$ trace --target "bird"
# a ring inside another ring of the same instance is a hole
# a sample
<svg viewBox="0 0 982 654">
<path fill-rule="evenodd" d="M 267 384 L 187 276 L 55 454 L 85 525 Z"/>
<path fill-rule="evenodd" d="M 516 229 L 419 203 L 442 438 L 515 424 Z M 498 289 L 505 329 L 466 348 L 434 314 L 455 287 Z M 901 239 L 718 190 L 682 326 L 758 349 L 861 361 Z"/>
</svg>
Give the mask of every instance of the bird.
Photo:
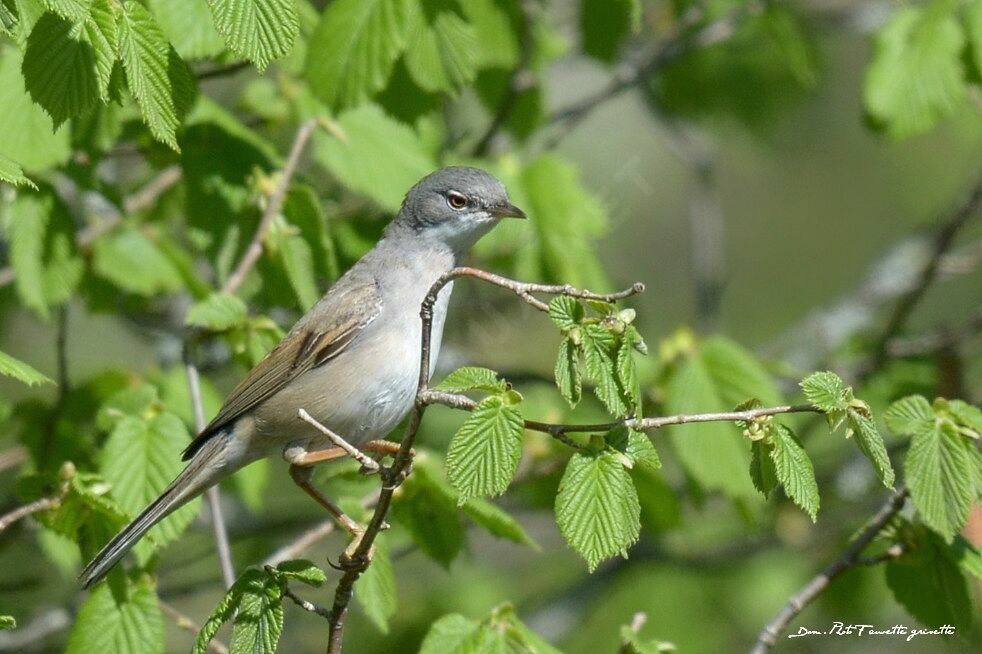
<svg viewBox="0 0 982 654">
<path fill-rule="evenodd" d="M 301 408 L 323 427 L 363 450 L 391 451 L 392 442 L 379 441 L 405 417 L 414 404 L 420 368 L 422 323 L 419 314 L 422 300 L 443 274 L 453 269 L 473 245 L 504 218 L 526 219 L 526 214 L 512 203 L 502 182 L 484 170 L 470 167 L 445 167 L 425 176 L 407 192 L 399 212 L 386 228 L 378 243 L 348 270 L 231 392 L 216 416 L 190 443 L 182 455 L 188 465 L 161 494 L 104 546 L 79 575 L 84 589 L 100 581 L 155 524 L 229 475 L 260 458 L 281 455 L 288 460 L 294 481 L 323 505 L 353 534 L 359 529 L 310 483 L 310 465 L 345 455 L 323 431 L 297 419 Z M 453 283 L 447 283 L 440 291 L 432 310 L 430 370 L 438 356 Z"/>
</svg>

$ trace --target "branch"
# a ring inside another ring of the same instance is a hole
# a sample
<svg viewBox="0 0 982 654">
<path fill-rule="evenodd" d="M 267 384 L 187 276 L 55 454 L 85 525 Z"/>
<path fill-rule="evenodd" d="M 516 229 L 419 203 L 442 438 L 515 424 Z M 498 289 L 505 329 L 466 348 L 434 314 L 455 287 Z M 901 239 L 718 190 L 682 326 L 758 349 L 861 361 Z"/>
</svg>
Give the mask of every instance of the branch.
<svg viewBox="0 0 982 654">
<path fill-rule="evenodd" d="M 452 281 L 461 277 L 473 277 L 511 291 L 540 311 L 548 311 L 548 305 L 535 298 L 532 293 L 562 295 L 583 299 L 611 301 L 631 296 L 644 290 L 643 284 L 637 283 L 625 290 L 610 294 L 600 294 L 568 285 L 546 285 L 521 282 L 469 267 L 457 267 L 442 275 L 430 288 L 422 302 L 420 310 L 421 328 L 420 364 L 415 403 L 411 411 L 400 447 L 389 467 L 382 468 L 380 472 L 383 482 L 375 509 L 362 537 L 358 540 L 353 552 L 342 554 L 339 564 L 345 571 L 338 583 L 331 612 L 328 654 L 340 654 L 349 605 L 353 594 L 354 585 L 370 563 L 372 548 L 378 535 L 386 526 L 386 518 L 394 493 L 409 473 L 414 451 L 413 447 L 427 404 L 425 400 L 430 376 L 433 309 L 441 290 Z"/>
<path fill-rule="evenodd" d="M 379 471 L 380 467 L 377 461 L 366 455 L 360 450 L 343 438 L 313 418 L 305 409 L 301 408 L 298 412 L 299 419 L 309 424 L 326 436 L 336 445 L 342 449 L 365 469 L 373 473 Z"/>
<path fill-rule="evenodd" d="M 60 504 L 61 497 L 44 497 L 16 509 L 0 517 L 0 533 L 19 520 L 33 514 L 55 508 Z"/>
<path fill-rule="evenodd" d="M 79 249 L 85 249 L 101 236 L 109 232 L 121 223 L 126 215 L 139 212 L 152 206 L 161 195 L 176 184 L 182 177 L 182 169 L 177 165 L 172 165 L 162 170 L 143 187 L 123 199 L 121 209 L 111 216 L 78 231 L 76 235 L 76 244 Z M 0 288 L 13 282 L 16 277 L 16 272 L 11 265 L 0 270 Z"/>
<path fill-rule="evenodd" d="M 198 624 L 189 617 L 181 612 L 175 607 L 164 600 L 158 599 L 158 604 L 162 611 L 164 613 L 173 620 L 177 627 L 196 635 L 201 631 L 202 626 Z M 207 644 L 207 648 L 216 654 L 229 654 L 229 650 L 227 646 L 213 637 Z"/>
<path fill-rule="evenodd" d="M 292 600 L 296 605 L 305 610 L 321 616 L 328 620 L 333 619 L 330 611 L 322 607 L 300 597 L 287 587 L 284 591 L 284 595 Z"/>
<path fill-rule="evenodd" d="M 28 451 L 26 447 L 18 445 L 4 451 L 0 452 L 0 472 L 17 466 L 23 462 L 28 458 Z"/>
<path fill-rule="evenodd" d="M 880 562 L 877 557 L 870 559 L 861 559 L 860 554 L 879 534 L 888 523 L 903 507 L 909 494 L 907 489 L 901 485 L 887 500 L 851 543 L 838 558 L 802 587 L 761 631 L 750 654 L 766 654 L 776 643 L 779 636 L 790 624 L 798 614 L 824 591 L 836 577 L 852 567 Z"/>
<path fill-rule="evenodd" d="M 233 293 L 244 283 L 246 276 L 259 260 L 263 252 L 264 247 L 263 243 L 273 220 L 280 212 L 291 180 L 297 169 L 300 158 L 312 134 L 318 123 L 317 119 L 309 119 L 300 126 L 292 144 L 291 149 L 276 186 L 261 217 L 259 224 L 251 242 L 235 270 L 229 277 L 222 289 L 223 293 Z"/>
</svg>

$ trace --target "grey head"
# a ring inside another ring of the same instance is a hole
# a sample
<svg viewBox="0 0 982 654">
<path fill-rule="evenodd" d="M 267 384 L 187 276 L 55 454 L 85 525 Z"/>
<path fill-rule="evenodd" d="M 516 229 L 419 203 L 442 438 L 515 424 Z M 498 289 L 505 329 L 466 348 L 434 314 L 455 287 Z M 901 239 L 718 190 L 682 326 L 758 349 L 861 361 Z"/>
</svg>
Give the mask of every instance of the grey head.
<svg viewBox="0 0 982 654">
<path fill-rule="evenodd" d="M 470 167 L 445 167 L 425 177 L 409 190 L 398 215 L 391 224 L 393 229 L 409 229 L 420 238 L 435 239 L 445 244 L 458 253 L 468 249 L 503 218 L 508 217 L 525 219 L 525 213 L 511 203 L 504 185 L 495 177 L 483 170 Z"/>
</svg>

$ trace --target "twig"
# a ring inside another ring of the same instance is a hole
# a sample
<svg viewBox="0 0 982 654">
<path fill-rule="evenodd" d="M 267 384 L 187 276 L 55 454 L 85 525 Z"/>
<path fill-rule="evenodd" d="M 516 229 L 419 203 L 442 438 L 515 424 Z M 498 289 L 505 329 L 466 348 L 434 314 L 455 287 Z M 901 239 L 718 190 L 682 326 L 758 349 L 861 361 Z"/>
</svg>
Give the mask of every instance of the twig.
<svg viewBox="0 0 982 654">
<path fill-rule="evenodd" d="M 336 445 L 344 450 L 364 468 L 373 473 L 379 471 L 380 467 L 377 461 L 368 456 L 340 436 L 323 425 L 311 416 L 305 409 L 302 408 L 297 411 L 299 419 L 309 424 L 326 436 Z"/>
<path fill-rule="evenodd" d="M 980 311 L 963 325 L 950 329 L 942 327 L 923 334 L 907 337 L 896 337 L 889 340 L 887 344 L 887 354 L 892 358 L 908 357 L 935 353 L 942 350 L 953 347 L 973 337 L 982 331 L 982 311 Z"/>
<path fill-rule="evenodd" d="M 313 132 L 318 124 L 317 119 L 310 119 L 303 123 L 298 130 L 291 147 L 288 157 L 275 187 L 262 214 L 260 221 L 252 240 L 239 263 L 222 288 L 223 293 L 233 293 L 244 283 L 246 276 L 257 263 L 263 252 L 265 239 L 273 220 L 280 212 L 291 180 L 297 169 L 302 154 Z"/>
<path fill-rule="evenodd" d="M 123 199 L 121 211 L 90 226 L 79 230 L 76 236 L 76 243 L 78 248 L 85 249 L 101 236 L 109 232 L 121 223 L 125 215 L 139 212 L 153 205 L 160 196 L 179 181 L 182 176 L 182 169 L 177 165 L 172 165 L 162 170 L 144 186 L 132 194 Z M 16 271 L 11 267 L 0 268 L 0 288 L 13 282 L 16 277 Z"/>
<path fill-rule="evenodd" d="M 305 610 L 321 616 L 328 620 L 332 619 L 331 612 L 327 609 L 300 597 L 287 587 L 284 591 L 284 595 L 292 600 L 296 605 Z"/>
<path fill-rule="evenodd" d="M 647 613 L 639 611 L 634 614 L 629 628 L 632 633 L 637 636 L 647 621 Z M 634 651 L 630 643 L 627 639 L 623 639 L 619 650 L 620 654 L 628 654 Z"/>
<path fill-rule="evenodd" d="M 908 496 L 908 490 L 902 486 L 893 493 L 839 557 L 800 589 L 761 631 L 750 654 L 766 654 L 776 643 L 779 636 L 799 613 L 824 591 L 835 578 L 845 571 L 857 565 L 864 564 L 869 560 L 860 559 L 860 554 L 878 535 L 887 524 L 902 508 Z"/>
<path fill-rule="evenodd" d="M 490 124 L 473 149 L 473 155 L 477 157 L 484 156 L 489 150 L 491 144 L 501 128 L 511 116 L 517 104 L 520 94 L 535 85 L 535 74 L 531 66 L 532 56 L 534 52 L 534 41 L 532 27 L 536 17 L 540 11 L 539 5 L 533 0 L 520 0 L 518 4 L 519 14 L 519 33 L 520 49 L 518 63 L 510 78 L 497 110 Z"/>
<path fill-rule="evenodd" d="M 200 632 L 202 627 L 189 617 L 181 612 L 174 606 L 163 600 L 158 599 L 158 604 L 163 613 L 170 617 L 178 627 L 188 632 L 196 635 Z M 229 654 L 229 649 L 225 644 L 218 640 L 213 638 L 207 643 L 207 648 L 216 654 Z"/>
<path fill-rule="evenodd" d="M 26 447 L 22 446 L 15 446 L 0 453 L 0 472 L 15 467 L 26 460 L 28 456 L 28 451 Z"/>
<path fill-rule="evenodd" d="M 0 517 L 0 533 L 19 520 L 33 514 L 55 508 L 60 504 L 61 497 L 44 497 L 20 507 Z"/>
</svg>

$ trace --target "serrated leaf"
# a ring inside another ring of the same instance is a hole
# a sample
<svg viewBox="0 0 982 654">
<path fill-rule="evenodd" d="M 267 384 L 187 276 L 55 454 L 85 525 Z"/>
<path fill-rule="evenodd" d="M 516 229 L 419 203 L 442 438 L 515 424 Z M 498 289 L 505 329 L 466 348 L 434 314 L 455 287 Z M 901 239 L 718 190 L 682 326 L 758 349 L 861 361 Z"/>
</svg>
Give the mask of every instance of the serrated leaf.
<svg viewBox="0 0 982 654">
<path fill-rule="evenodd" d="M 585 559 L 591 572 L 604 560 L 618 554 L 626 555 L 626 549 L 638 539 L 640 528 L 640 507 L 636 491 L 628 472 L 612 453 L 606 452 L 595 456 L 577 453 L 570 459 L 560 483 L 555 504 L 557 523 L 567 543 Z"/>
<path fill-rule="evenodd" d="M 973 432 L 977 439 L 982 433 L 982 410 L 973 405 L 961 400 L 954 399 L 947 401 L 947 411 L 959 424 Z"/>
<path fill-rule="evenodd" d="M 476 654 L 479 650 L 474 645 L 474 641 L 481 628 L 480 624 L 459 614 L 448 614 L 435 621 L 430 627 L 419 650 L 419 654 Z"/>
<path fill-rule="evenodd" d="M 118 421 L 103 446 L 100 472 L 112 484 L 111 495 L 132 517 L 158 497 L 183 468 L 179 455 L 191 439 L 182 420 L 172 413 L 161 413 L 148 420 L 129 414 Z M 196 499 L 181 507 L 150 530 L 147 541 L 157 546 L 164 545 L 178 538 L 193 520 L 200 508 L 200 500 Z"/>
<path fill-rule="evenodd" d="M 885 126 L 888 133 L 895 138 L 903 138 L 929 130 L 950 113 L 962 102 L 966 89 L 962 68 L 961 55 L 965 41 L 962 31 L 952 12 L 941 2 L 925 7 L 899 8 L 877 35 L 873 57 L 867 71 L 864 89 L 864 105 L 872 118 Z"/>
<path fill-rule="evenodd" d="M 217 331 L 227 330 L 240 324 L 247 318 L 247 308 L 244 302 L 237 297 L 231 294 L 216 292 L 191 306 L 187 313 L 186 324 L 205 328 Z"/>
<path fill-rule="evenodd" d="M 93 268 L 95 272 L 123 290 L 148 297 L 160 293 L 171 293 L 183 288 L 183 280 L 180 272 L 150 239 L 137 229 L 121 229 L 98 239 L 93 246 Z"/>
<path fill-rule="evenodd" d="M 893 402 L 883 415 L 884 420 L 890 430 L 897 434 L 909 436 L 930 429 L 935 419 L 935 414 L 930 404 L 924 397 L 917 395 L 912 395 Z"/>
<path fill-rule="evenodd" d="M 326 576 L 323 570 L 309 560 L 301 559 L 282 561 L 275 568 L 278 574 L 285 578 L 298 581 L 317 588 L 326 582 Z"/>
<path fill-rule="evenodd" d="M 109 0 L 92 0 L 88 17 L 82 25 L 82 29 L 86 40 L 93 47 L 95 58 L 95 71 L 98 84 L 100 99 L 105 103 L 111 102 L 114 94 L 112 89 L 113 73 L 118 56 L 119 48 L 119 32 L 116 14 Z"/>
<path fill-rule="evenodd" d="M 46 13 L 35 25 L 27 41 L 22 68 L 26 87 L 34 101 L 51 116 L 56 128 L 68 119 L 89 110 L 96 105 L 100 98 L 95 52 L 91 45 L 81 36 L 80 31 L 73 23 L 53 13 Z"/>
<path fill-rule="evenodd" d="M 964 525 L 976 495 L 972 454 L 970 449 L 975 447 L 948 423 L 930 423 L 913 433 L 910 448 L 905 459 L 905 474 L 913 502 L 924 522 L 950 542 Z"/>
<path fill-rule="evenodd" d="M 485 529 L 491 534 L 519 544 L 529 545 L 535 549 L 539 549 L 539 544 L 529 535 L 515 518 L 491 502 L 478 497 L 471 497 L 463 504 L 462 509 L 472 521 Z"/>
<path fill-rule="evenodd" d="M 40 0 L 40 2 L 45 8 L 54 13 L 75 22 L 79 22 L 83 20 L 87 17 L 92 0 Z"/>
<path fill-rule="evenodd" d="M 285 234 L 278 241 L 276 247 L 279 257 L 291 286 L 296 294 L 301 309 L 306 310 L 312 307 L 319 299 L 321 295 L 316 282 L 314 255 L 310 246 L 304 238 L 298 234 Z"/>
<path fill-rule="evenodd" d="M 445 567 L 449 566 L 463 546 L 465 535 L 457 509 L 457 498 L 453 489 L 447 482 L 437 477 L 439 473 L 428 469 L 425 463 L 417 459 L 414 465 L 414 472 L 401 487 L 400 492 L 393 503 L 393 517 L 406 527 L 414 541 L 422 551 Z"/>
<path fill-rule="evenodd" d="M 20 51 L 15 48 L 0 46 L 0 107 L 4 107 L 0 114 L 0 154 L 18 162 L 25 170 L 39 172 L 66 162 L 71 153 L 69 141 L 70 134 L 67 128 L 55 130 L 50 116 L 33 102 L 26 90 L 23 76 L 21 71 L 22 59 Z"/>
<path fill-rule="evenodd" d="M 12 616 L 6 615 L 0 615 L 0 631 L 16 629 L 17 625 L 16 619 Z"/>
<path fill-rule="evenodd" d="M 847 409 L 852 395 L 840 377 L 832 372 L 827 371 L 813 373 L 799 383 L 807 400 L 812 404 L 823 411 L 842 411 Z"/>
<path fill-rule="evenodd" d="M 410 3 L 406 0 L 338 0 L 326 8 L 311 39 L 305 66 L 305 76 L 313 93 L 327 105 L 335 109 L 356 106 L 382 89 L 389 77 L 396 60 L 405 47 Z"/>
<path fill-rule="evenodd" d="M 945 553 L 946 545 L 932 533 L 926 530 L 915 531 L 917 541 L 898 558 L 887 563 L 885 571 L 886 581 L 894 596 L 917 620 L 930 629 L 946 624 L 954 626 L 958 633 L 965 633 L 971 629 L 973 610 L 965 578 L 958 566 Z"/>
<path fill-rule="evenodd" d="M 271 61 L 284 56 L 291 50 L 299 33 L 299 18 L 294 0 L 209 0 L 217 30 L 224 38 L 229 49 L 254 63 L 259 70 L 263 71 Z"/>
<path fill-rule="evenodd" d="M 387 634 L 389 630 L 388 621 L 394 615 L 397 608 L 396 583 L 386 537 L 380 535 L 375 541 L 376 548 L 372 563 L 364 573 L 356 587 L 355 594 L 366 615 L 379 631 Z"/>
<path fill-rule="evenodd" d="M 567 337 L 561 342 L 554 371 L 556 384 L 561 394 L 573 409 L 579 402 L 582 395 L 582 379 L 579 364 L 579 353 L 571 338 Z"/>
<path fill-rule="evenodd" d="M 458 430 L 450 443 L 446 462 L 448 478 L 460 494 L 458 504 L 462 505 L 469 497 L 499 495 L 505 491 L 514 475 L 521 457 L 524 422 L 520 411 L 516 406 L 506 403 L 501 396 L 490 396 L 481 401 Z"/>
<path fill-rule="evenodd" d="M 416 133 L 410 128 L 389 117 L 376 105 L 367 104 L 342 113 L 336 121 L 347 138 L 342 141 L 322 131 L 314 134 L 314 158 L 347 187 L 369 197 L 387 210 L 397 211 L 408 189 L 435 167 L 435 162 Z"/>
<path fill-rule="evenodd" d="M 784 488 L 786 494 L 815 521 L 820 502 L 818 489 L 811 460 L 792 431 L 784 425 L 777 424 L 772 432 L 773 436 L 773 447 L 769 453 L 774 464 L 775 475 Z"/>
<path fill-rule="evenodd" d="M 176 133 L 181 121 L 190 108 L 196 92 L 195 80 L 187 65 L 169 43 L 149 11 L 136 1 L 130 0 L 124 3 L 119 22 L 120 58 L 125 70 L 129 87 L 139 106 L 144 119 L 154 137 L 179 152 Z"/>
<path fill-rule="evenodd" d="M 407 30 L 409 36 L 405 52 L 405 62 L 410 75 L 421 88 L 428 91 L 450 91 L 472 81 L 476 74 L 476 64 L 477 36 L 476 32 L 459 10 L 454 0 L 423 0 L 411 4 Z"/>
<path fill-rule="evenodd" d="M 595 58 L 609 63 L 615 61 L 620 45 L 629 34 L 637 32 L 640 26 L 641 10 L 640 0 L 580 0 L 580 24 L 583 52 Z"/>
<path fill-rule="evenodd" d="M 142 580 L 128 588 L 124 596 L 115 597 L 109 584 L 99 584 L 86 599 L 75 618 L 66 649 L 66 654 L 103 654 L 110 652 L 117 654 L 155 654 L 164 652 L 164 626 L 155 591 L 149 580 Z"/>
<path fill-rule="evenodd" d="M 893 488 L 895 476 L 883 439 L 876 427 L 874 421 L 868 416 L 864 415 L 851 408 L 847 413 L 847 419 L 851 430 L 855 437 L 856 443 L 865 456 L 873 465 L 878 477 L 883 485 L 888 488 Z"/>
<path fill-rule="evenodd" d="M 480 68 L 492 68 L 510 70 L 518 66 L 520 53 L 519 37 L 520 29 L 520 19 L 515 5 L 497 0 L 468 0 L 460 5 L 476 33 L 477 48 L 475 52 L 475 63 Z"/>
<path fill-rule="evenodd" d="M 24 174 L 21 166 L 14 161 L 5 156 L 0 155 L 0 181 L 4 181 L 15 186 L 24 185 L 36 190 L 37 186 L 28 178 Z"/>
<path fill-rule="evenodd" d="M 29 365 L 0 351 L 0 375 L 14 378 L 30 386 L 39 385 L 49 383 L 55 383 L 51 379 L 39 372 Z"/>
<path fill-rule="evenodd" d="M 225 42 L 214 26 L 214 21 L 206 0 L 182 0 L 178 3 L 171 0 L 149 0 L 148 4 L 162 30 L 181 57 L 192 60 L 219 56 L 225 49 Z"/>
<path fill-rule="evenodd" d="M 549 303 L 549 316 L 554 323 L 565 333 L 580 323 L 584 317 L 584 309 L 581 303 L 576 299 L 566 296 L 561 295 L 552 299 Z"/>
<path fill-rule="evenodd" d="M 752 441 L 751 448 L 750 475 L 755 488 L 767 498 L 778 482 L 773 461 L 770 455 L 768 445 L 762 440 Z"/>
<path fill-rule="evenodd" d="M 641 394 L 636 365 L 633 357 L 634 347 L 628 339 L 622 336 L 617 352 L 616 365 L 618 384 L 622 391 L 629 406 L 629 410 L 636 415 L 640 409 L 641 401 Z"/>
<path fill-rule="evenodd" d="M 507 388 L 507 383 L 500 379 L 495 371 L 486 368 L 476 367 L 462 367 L 452 372 L 433 389 L 453 393 L 460 393 L 477 390 L 493 393 L 503 393 Z"/>
<path fill-rule="evenodd" d="M 661 468 L 661 462 L 652 442 L 646 433 L 622 425 L 614 428 L 607 434 L 606 439 L 610 446 L 626 455 L 633 467 L 652 471 Z"/>
<path fill-rule="evenodd" d="M 629 412 L 627 391 L 621 386 L 617 373 L 616 362 L 616 341 L 611 333 L 598 325 L 586 325 L 582 333 L 584 361 L 587 374 L 594 384 L 594 393 L 603 403 L 611 414 L 617 417 L 625 416 Z"/>
<path fill-rule="evenodd" d="M 273 654 L 276 650 L 279 639 L 282 632 L 284 615 L 282 606 L 283 582 L 258 570 L 256 575 L 243 575 L 240 579 L 243 583 L 235 617 L 229 649 L 234 654 Z"/>
<path fill-rule="evenodd" d="M 254 568 L 250 568 L 245 571 L 233 584 L 222 598 L 202 627 L 192 649 L 192 654 L 204 654 L 208 649 L 208 644 L 214 637 L 222 625 L 233 618 L 241 600 L 245 587 L 257 577 L 264 573 Z"/>
</svg>

